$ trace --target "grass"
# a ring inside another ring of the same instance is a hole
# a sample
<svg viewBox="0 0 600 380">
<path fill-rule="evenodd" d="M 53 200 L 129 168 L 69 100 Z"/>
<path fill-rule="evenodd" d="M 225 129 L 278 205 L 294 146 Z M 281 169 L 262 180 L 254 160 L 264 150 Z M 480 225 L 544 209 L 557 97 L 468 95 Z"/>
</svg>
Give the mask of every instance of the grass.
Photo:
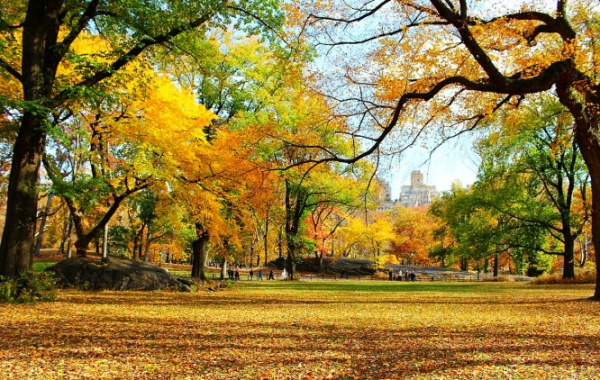
<svg viewBox="0 0 600 380">
<path fill-rule="evenodd" d="M 57 261 L 33 261 L 33 271 L 38 271 L 36 272 L 42 271 L 53 265 L 57 263 Z"/>
<path fill-rule="evenodd" d="M 586 300 L 593 292 L 593 285 L 533 286 L 521 283 L 417 283 L 337 281 L 290 282 L 283 280 L 239 283 L 233 290 L 190 294 L 163 292 L 98 292 L 60 291 L 56 302 L 32 305 L 3 305 L 0 309 L 0 378 L 23 379 L 78 379 L 83 378 L 158 379 L 351 379 L 355 378 L 450 379 L 476 378 L 481 379 L 600 379 L 600 308 L 598 303 Z"/>
</svg>

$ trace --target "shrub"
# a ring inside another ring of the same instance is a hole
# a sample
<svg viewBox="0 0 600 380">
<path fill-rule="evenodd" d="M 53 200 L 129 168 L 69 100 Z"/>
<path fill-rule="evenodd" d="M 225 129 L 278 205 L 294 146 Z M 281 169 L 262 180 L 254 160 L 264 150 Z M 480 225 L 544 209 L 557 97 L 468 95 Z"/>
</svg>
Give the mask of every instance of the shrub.
<svg viewBox="0 0 600 380">
<path fill-rule="evenodd" d="M 591 284 L 595 283 L 596 278 L 595 271 L 587 269 L 576 272 L 576 275 L 574 279 L 563 279 L 561 273 L 546 274 L 536 278 L 532 280 L 531 284 L 540 285 L 563 284 Z"/>
<path fill-rule="evenodd" d="M 53 276 L 53 272 L 31 272 L 22 273 L 17 279 L 0 278 L 0 302 L 14 302 L 23 303 L 41 301 L 51 301 L 55 299 L 56 291 L 56 281 Z"/>
<path fill-rule="evenodd" d="M 515 281 L 514 278 L 506 276 L 499 276 L 495 277 L 491 276 L 481 277 L 481 281 L 486 282 L 513 282 Z"/>
<path fill-rule="evenodd" d="M 4 278 L 5 277 L 0 276 L 0 302 L 9 302 L 13 301 L 16 295 L 16 281 Z"/>
</svg>

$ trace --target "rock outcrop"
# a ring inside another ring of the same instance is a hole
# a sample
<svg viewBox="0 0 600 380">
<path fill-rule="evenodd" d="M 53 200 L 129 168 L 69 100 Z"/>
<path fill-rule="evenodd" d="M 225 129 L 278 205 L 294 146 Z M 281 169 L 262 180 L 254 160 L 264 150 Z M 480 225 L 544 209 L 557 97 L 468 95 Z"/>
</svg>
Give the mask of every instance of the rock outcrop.
<svg viewBox="0 0 600 380">
<path fill-rule="evenodd" d="M 110 257 L 103 261 L 86 257 L 75 257 L 60 262 L 46 269 L 55 273 L 60 287 L 100 290 L 168 290 L 191 291 L 192 281 L 184 279 L 179 279 L 164 269 L 151 264 L 123 258 Z"/>
</svg>

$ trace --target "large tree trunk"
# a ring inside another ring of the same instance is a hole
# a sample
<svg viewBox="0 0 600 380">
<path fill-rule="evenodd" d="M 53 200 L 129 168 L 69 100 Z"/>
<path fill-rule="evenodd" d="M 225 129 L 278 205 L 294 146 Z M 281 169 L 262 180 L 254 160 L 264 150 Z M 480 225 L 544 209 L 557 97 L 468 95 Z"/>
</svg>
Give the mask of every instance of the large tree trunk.
<svg viewBox="0 0 600 380">
<path fill-rule="evenodd" d="M 599 261 L 600 253 L 600 157 L 598 157 L 597 164 L 598 168 L 593 177 L 590 169 L 590 174 L 592 185 L 592 241 L 596 255 L 596 285 L 593 299 L 600 300 L 600 259 Z M 596 155 L 600 154 L 600 145 L 596 149 Z"/>
<path fill-rule="evenodd" d="M 71 216 L 70 219 L 67 235 L 67 241 L 66 245 L 67 251 L 67 258 L 71 258 L 72 256 L 72 234 L 73 224 Z"/>
<path fill-rule="evenodd" d="M 590 174 L 592 201 L 591 221 L 592 223 L 592 241 L 596 255 L 596 285 L 593 299 L 600 300 L 600 271 L 599 258 L 600 246 L 600 144 L 598 138 L 594 132 L 599 128 L 590 129 L 589 127 L 583 128 L 578 125 L 576 132 L 576 140 L 583 156 Z"/>
<path fill-rule="evenodd" d="M 600 267 L 598 257 L 598 252 L 600 252 L 600 139 L 600 113 L 598 109 L 600 106 L 600 96 L 598 96 L 599 88 L 592 83 L 586 82 L 579 83 L 575 78 L 564 77 L 562 82 L 557 83 L 557 93 L 562 104 L 566 106 L 574 117 L 575 121 L 575 140 L 584 159 L 590 175 L 592 202 L 591 218 L 592 226 L 592 241 L 596 255 L 596 283 L 595 292 L 592 299 L 600 300 Z M 583 88 L 587 87 L 586 93 L 585 91 L 587 107 L 585 107 L 574 97 L 572 83 L 576 83 Z"/>
<path fill-rule="evenodd" d="M 34 238 L 36 223 L 38 188 L 38 174 L 45 143 L 45 136 L 42 131 L 40 119 L 26 112 L 22 120 L 20 130 L 13 148 L 13 155 L 7 194 L 5 225 L 0 246 L 0 275 L 16 278 L 19 274 L 30 270 L 32 266 L 32 255 L 34 247 Z"/>
<path fill-rule="evenodd" d="M 79 257 L 86 257 L 89 244 L 95 238 L 91 235 L 85 235 L 80 238 L 77 239 L 74 244 L 76 249 L 76 255 Z"/>
<path fill-rule="evenodd" d="M 591 215 L 592 225 L 592 241 L 596 255 L 596 283 L 595 292 L 592 298 L 596 300 L 600 300 L 600 259 L 599 261 L 600 253 L 600 146 L 596 146 L 594 155 L 596 161 L 593 166 L 593 170 L 588 163 L 588 168 L 590 171 L 590 175 L 592 187 L 592 211 Z"/>
<path fill-rule="evenodd" d="M 250 267 L 252 267 L 254 260 L 253 262 L 254 256 L 254 244 L 251 244 L 249 251 L 249 259 Z M 244 262 L 246 265 L 246 259 L 244 256 Z"/>
<path fill-rule="evenodd" d="M 49 2 L 43 1 L 28 1 L 22 36 L 22 71 L 23 99 L 35 107 L 36 111 L 25 110 L 14 146 L 7 196 L 5 225 L 0 246 L 0 275 L 15 277 L 22 273 L 31 269 L 36 221 L 38 187 L 38 175 L 46 140 L 46 134 L 43 127 L 46 116 L 44 111 L 45 101 L 51 93 L 58 64 L 53 48 L 59 32 L 58 20 L 62 1 Z"/>
<path fill-rule="evenodd" d="M 207 246 L 209 239 L 209 233 L 203 229 L 201 225 L 197 223 L 196 225 L 197 235 L 197 239 L 192 242 L 193 259 L 192 260 L 192 270 L 191 277 L 201 279 L 199 280 L 206 281 L 206 275 L 204 269 L 205 261 L 206 263 Z"/>
</svg>

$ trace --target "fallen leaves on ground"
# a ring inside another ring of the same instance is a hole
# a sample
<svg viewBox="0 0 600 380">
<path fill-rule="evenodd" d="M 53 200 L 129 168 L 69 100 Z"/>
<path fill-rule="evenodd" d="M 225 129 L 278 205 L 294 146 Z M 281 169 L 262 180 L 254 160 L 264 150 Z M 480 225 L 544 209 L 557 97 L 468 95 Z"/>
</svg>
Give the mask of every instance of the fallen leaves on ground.
<svg viewBox="0 0 600 380">
<path fill-rule="evenodd" d="M 519 284 L 435 284 L 324 282 L 293 284 L 287 282 L 249 283 L 225 292 L 188 294 L 164 292 L 99 292 L 61 291 L 57 302 L 28 305 L 2 305 L 0 312 L 0 378 L 23 379 L 318 379 L 450 379 L 454 378 L 505 379 L 565 379 L 600 378 L 600 304 L 584 299 L 592 293 L 590 286 L 542 287 Z"/>
</svg>

